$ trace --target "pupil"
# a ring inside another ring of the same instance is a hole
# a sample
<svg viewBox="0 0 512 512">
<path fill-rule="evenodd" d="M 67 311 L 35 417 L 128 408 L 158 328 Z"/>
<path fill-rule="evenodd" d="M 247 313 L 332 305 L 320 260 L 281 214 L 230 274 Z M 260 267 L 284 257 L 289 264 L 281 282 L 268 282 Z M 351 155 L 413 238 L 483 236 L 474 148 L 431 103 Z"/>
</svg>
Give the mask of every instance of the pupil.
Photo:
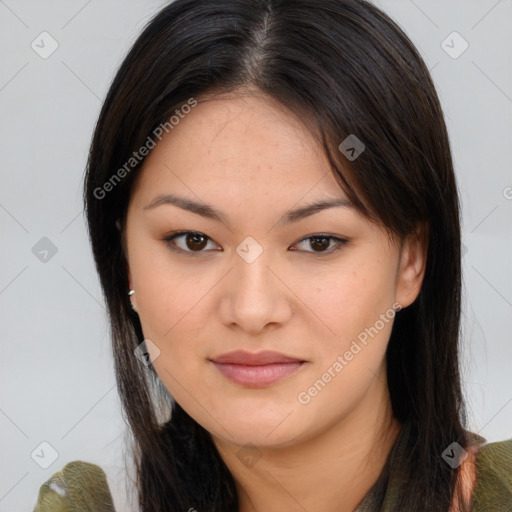
<svg viewBox="0 0 512 512">
<path fill-rule="evenodd" d="M 193 250 L 197 249 L 200 250 L 206 245 L 206 241 L 204 236 L 199 234 L 192 234 L 187 236 L 187 245 L 189 249 Z M 194 244 L 198 244 L 199 245 L 194 245 Z M 202 238 L 202 243 L 201 241 Z"/>
<path fill-rule="evenodd" d="M 314 237 L 313 239 L 312 237 L 310 244 L 315 251 L 319 250 L 318 249 L 314 247 L 319 247 L 321 251 L 321 249 L 327 249 L 329 245 L 329 238 L 327 237 Z M 315 243 L 319 241 L 322 243 L 318 244 Z"/>
</svg>

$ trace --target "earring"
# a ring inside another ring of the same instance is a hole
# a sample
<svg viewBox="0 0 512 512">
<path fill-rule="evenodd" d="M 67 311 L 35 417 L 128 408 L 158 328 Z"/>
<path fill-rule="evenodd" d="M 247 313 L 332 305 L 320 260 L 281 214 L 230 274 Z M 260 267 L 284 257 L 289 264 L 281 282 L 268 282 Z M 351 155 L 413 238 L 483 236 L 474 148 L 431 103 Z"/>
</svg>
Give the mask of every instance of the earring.
<svg viewBox="0 0 512 512">
<path fill-rule="evenodd" d="M 134 291 L 133 289 L 128 292 L 129 297 L 135 293 L 135 289 Z M 130 299 L 130 304 L 133 310 L 136 311 L 136 309 Z"/>
</svg>

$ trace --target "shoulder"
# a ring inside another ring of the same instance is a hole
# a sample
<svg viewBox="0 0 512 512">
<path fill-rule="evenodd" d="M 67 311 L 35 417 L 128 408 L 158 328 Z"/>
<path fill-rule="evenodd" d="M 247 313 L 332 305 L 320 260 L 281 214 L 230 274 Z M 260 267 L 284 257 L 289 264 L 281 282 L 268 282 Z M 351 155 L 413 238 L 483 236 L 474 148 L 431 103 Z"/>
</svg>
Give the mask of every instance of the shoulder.
<svg viewBox="0 0 512 512">
<path fill-rule="evenodd" d="M 476 478 L 472 501 L 475 512 L 493 511 L 494 512 L 512 512 L 512 439 L 503 441 L 490 443 L 479 446 L 476 456 L 475 464 L 476 472 Z"/>
<path fill-rule="evenodd" d="M 105 473 L 100 466 L 85 461 L 74 461 L 69 463 L 61 470 L 57 472 L 40 487 L 37 504 L 32 512 L 83 512 L 87 511 L 104 512 L 115 512 L 112 498 Z"/>
</svg>

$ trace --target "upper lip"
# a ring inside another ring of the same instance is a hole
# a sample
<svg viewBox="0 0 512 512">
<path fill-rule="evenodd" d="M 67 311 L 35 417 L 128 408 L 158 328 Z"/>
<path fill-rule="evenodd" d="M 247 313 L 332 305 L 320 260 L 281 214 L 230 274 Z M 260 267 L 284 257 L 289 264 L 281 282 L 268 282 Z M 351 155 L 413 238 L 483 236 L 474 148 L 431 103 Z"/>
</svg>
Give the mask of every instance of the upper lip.
<svg viewBox="0 0 512 512">
<path fill-rule="evenodd" d="M 276 363 L 281 363 L 302 362 L 304 361 L 299 358 L 287 356 L 281 353 L 272 351 L 264 351 L 256 353 L 252 353 L 245 351 L 239 350 L 217 356 L 211 359 L 214 362 L 222 364 L 229 364 L 227 363 L 245 365 L 262 365 Z"/>
</svg>

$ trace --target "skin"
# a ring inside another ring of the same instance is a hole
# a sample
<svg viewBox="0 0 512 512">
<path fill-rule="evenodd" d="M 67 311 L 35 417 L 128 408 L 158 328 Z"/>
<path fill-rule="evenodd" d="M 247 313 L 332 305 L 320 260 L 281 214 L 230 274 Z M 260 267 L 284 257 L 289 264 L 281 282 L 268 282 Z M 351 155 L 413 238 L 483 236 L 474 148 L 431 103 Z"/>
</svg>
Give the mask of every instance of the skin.
<svg viewBox="0 0 512 512">
<path fill-rule="evenodd" d="M 298 117 L 263 95 L 238 93 L 200 101 L 149 154 L 132 190 L 126 225 L 128 278 L 145 337 L 151 340 L 161 353 L 151 350 L 155 371 L 178 403 L 210 433 L 219 452 L 235 478 L 240 500 L 240 512 L 308 511 L 323 512 L 352 512 L 377 478 L 401 426 L 392 414 L 386 378 L 385 355 L 393 320 L 389 321 L 306 405 L 298 401 L 298 393 L 307 391 L 350 346 L 359 333 L 370 327 L 397 302 L 404 308 L 411 304 L 419 292 L 425 268 L 425 248 L 416 235 L 402 241 L 390 240 L 384 228 L 369 221 L 352 207 L 330 207 L 286 226 L 277 223 L 286 211 L 321 199 L 348 199 L 332 175 L 326 155 Z M 299 371 L 268 387 L 254 390 L 226 379 L 209 359 L 236 349 L 251 351 L 274 350 L 306 361 Z M 144 209 L 157 195 L 171 193 L 208 204 L 222 212 L 225 221 L 209 219 L 170 204 Z M 172 251 L 173 242 L 163 243 L 162 238 L 182 229 L 205 234 L 207 243 L 199 252 L 193 241 L 187 245 L 185 236 L 173 241 L 185 254 Z M 249 264 L 235 250 L 250 235 L 264 251 Z M 322 250 L 309 236 L 324 234 L 349 240 L 332 253 L 337 241 L 333 240 Z M 253 456 L 251 463 L 242 457 L 245 453 Z"/>
</svg>

